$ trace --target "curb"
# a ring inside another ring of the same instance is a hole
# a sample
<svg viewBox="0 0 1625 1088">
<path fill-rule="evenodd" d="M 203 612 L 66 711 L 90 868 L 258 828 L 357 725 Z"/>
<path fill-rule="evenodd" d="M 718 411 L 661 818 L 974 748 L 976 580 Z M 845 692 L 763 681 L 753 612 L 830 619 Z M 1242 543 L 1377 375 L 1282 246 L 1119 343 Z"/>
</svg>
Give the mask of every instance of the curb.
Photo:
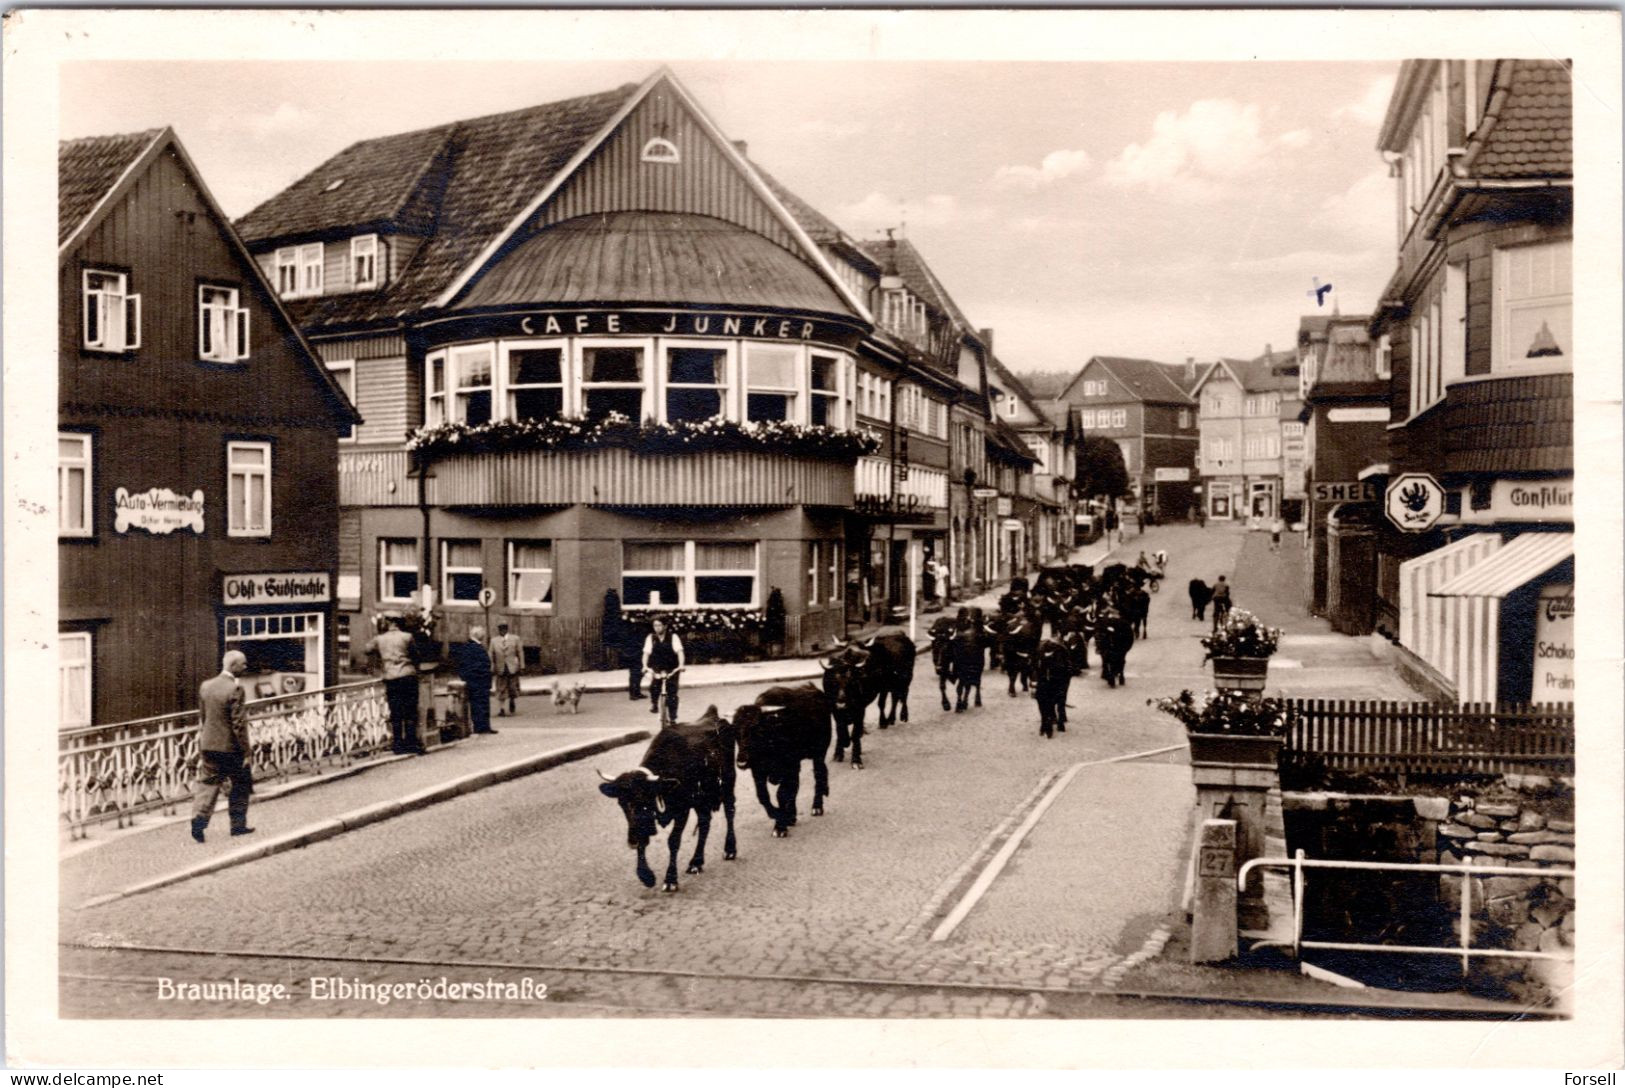
<svg viewBox="0 0 1625 1088">
<path fill-rule="evenodd" d="M 182 882 L 312 844 L 516 778 L 546 770 L 652 737 L 653 730 L 640 729 L 592 742 L 551 750 L 488 770 L 476 772 L 401 797 L 371 804 L 173 872 L 84 901 L 77 909 L 87 909 Z"/>
</svg>

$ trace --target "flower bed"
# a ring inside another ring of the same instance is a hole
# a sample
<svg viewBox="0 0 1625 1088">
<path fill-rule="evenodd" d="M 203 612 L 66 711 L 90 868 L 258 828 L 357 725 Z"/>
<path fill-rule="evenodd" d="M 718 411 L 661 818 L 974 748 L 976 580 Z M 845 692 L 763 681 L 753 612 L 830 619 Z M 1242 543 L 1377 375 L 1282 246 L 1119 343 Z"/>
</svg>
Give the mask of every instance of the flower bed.
<svg viewBox="0 0 1625 1088">
<path fill-rule="evenodd" d="M 615 412 L 599 421 L 563 416 L 537 420 L 495 420 L 480 424 L 447 423 L 418 429 L 408 438 L 408 449 L 430 456 L 458 453 L 500 453 L 526 451 L 568 451 L 620 448 L 651 456 L 713 452 L 753 452 L 849 463 L 878 450 L 881 443 L 871 435 L 824 426 L 804 426 L 784 421 L 741 422 L 719 419 L 667 423 L 637 422 Z"/>
</svg>

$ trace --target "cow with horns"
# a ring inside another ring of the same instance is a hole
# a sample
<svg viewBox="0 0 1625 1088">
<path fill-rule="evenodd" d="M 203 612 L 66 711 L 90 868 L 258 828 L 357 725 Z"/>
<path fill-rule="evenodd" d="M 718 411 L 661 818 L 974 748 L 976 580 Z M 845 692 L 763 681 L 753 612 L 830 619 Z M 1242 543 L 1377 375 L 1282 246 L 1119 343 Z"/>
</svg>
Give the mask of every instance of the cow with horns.
<svg viewBox="0 0 1625 1088">
<path fill-rule="evenodd" d="M 668 839 L 669 857 L 663 888 L 664 892 L 678 892 L 677 859 L 683 834 L 691 811 L 698 820 L 697 844 L 686 873 L 702 873 L 712 814 L 721 807 L 726 821 L 725 861 L 738 857 L 734 825 L 735 805 L 734 726 L 718 715 L 713 705 L 699 721 L 665 726 L 652 740 L 639 766 L 612 778 L 599 771 L 601 792 L 618 802 L 627 821 L 628 845 L 637 851 L 636 874 L 645 887 L 653 887 L 656 881 L 645 854 L 658 826 L 671 826 Z"/>
<path fill-rule="evenodd" d="M 895 720 L 908 721 L 907 698 L 912 679 L 917 651 L 912 640 L 900 630 L 879 632 L 862 643 L 841 641 L 836 652 L 819 660 L 823 670 L 823 687 L 832 704 L 835 719 L 836 741 L 835 762 L 841 762 L 849 742 L 852 749 L 852 767 L 862 768 L 861 740 L 864 730 L 863 722 L 868 704 L 876 702 L 879 729 L 888 728 Z"/>
<path fill-rule="evenodd" d="M 829 786 L 825 758 L 832 739 L 830 700 L 811 683 L 793 687 L 777 686 L 760 693 L 752 703 L 739 707 L 732 716 L 737 740 L 737 768 L 751 771 L 758 800 L 774 824 L 774 836 L 783 838 L 797 821 L 797 803 L 802 760 L 811 761 L 814 783 L 812 815 L 822 817 Z M 769 785 L 777 785 L 777 804 L 769 795 Z"/>
</svg>

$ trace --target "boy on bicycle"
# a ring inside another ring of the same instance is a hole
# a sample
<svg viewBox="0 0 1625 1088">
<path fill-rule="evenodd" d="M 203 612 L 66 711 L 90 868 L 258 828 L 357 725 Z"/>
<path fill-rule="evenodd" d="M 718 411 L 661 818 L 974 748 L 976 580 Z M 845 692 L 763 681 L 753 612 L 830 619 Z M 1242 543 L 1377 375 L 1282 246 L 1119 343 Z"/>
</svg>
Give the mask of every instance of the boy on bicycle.
<svg viewBox="0 0 1625 1088">
<path fill-rule="evenodd" d="M 680 638 L 669 629 L 668 622 L 662 617 L 655 617 L 652 632 L 645 640 L 642 652 L 644 675 L 649 678 L 649 690 L 651 698 L 650 713 L 659 713 L 662 695 L 669 697 L 671 721 L 676 721 L 678 710 L 678 686 L 679 674 L 685 665 L 684 648 Z"/>
</svg>

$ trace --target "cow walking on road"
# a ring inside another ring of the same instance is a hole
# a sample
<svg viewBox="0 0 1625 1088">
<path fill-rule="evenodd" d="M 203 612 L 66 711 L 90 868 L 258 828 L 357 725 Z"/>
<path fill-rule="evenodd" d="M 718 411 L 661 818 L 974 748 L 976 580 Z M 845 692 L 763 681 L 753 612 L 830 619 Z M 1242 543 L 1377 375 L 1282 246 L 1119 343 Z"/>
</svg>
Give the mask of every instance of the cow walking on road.
<svg viewBox="0 0 1625 1088">
<path fill-rule="evenodd" d="M 928 631 L 933 666 L 939 682 L 939 691 L 943 711 L 951 709 L 947 690 L 949 682 L 954 680 L 953 640 L 959 627 L 968 620 L 968 610 L 961 607 L 957 621 L 944 616 L 938 618 Z"/>
<path fill-rule="evenodd" d="M 1035 694 L 1040 716 L 1040 735 L 1051 739 L 1057 731 L 1066 732 L 1066 702 L 1072 676 L 1070 656 L 1064 643 L 1056 639 L 1045 639 L 1040 645 L 1037 654 Z"/>
<path fill-rule="evenodd" d="M 639 766 L 612 778 L 599 771 L 601 792 L 618 802 L 628 823 L 628 845 L 637 851 L 636 874 L 645 887 L 654 887 L 655 877 L 646 858 L 647 848 L 658 827 L 671 826 L 668 838 L 669 858 L 663 888 L 664 892 L 678 892 L 677 859 L 683 834 L 691 811 L 698 819 L 697 843 L 686 873 L 702 873 L 712 814 L 722 808 L 726 822 L 725 860 L 736 859 L 735 810 L 734 727 L 710 707 L 699 721 L 666 726 L 653 738 Z"/>
<path fill-rule="evenodd" d="M 990 630 L 985 624 L 981 609 L 974 608 L 955 634 L 949 649 L 956 686 L 956 712 L 964 712 L 974 691 L 974 706 L 982 707 L 982 679 L 985 668 Z"/>
<path fill-rule="evenodd" d="M 1202 621 L 1206 619 L 1206 610 L 1213 596 L 1213 590 L 1206 582 L 1198 578 L 1192 578 L 1189 584 L 1188 590 L 1192 608 L 1192 619 Z"/>
<path fill-rule="evenodd" d="M 737 738 L 737 767 L 752 772 L 757 798 L 774 825 L 774 837 L 786 837 L 797 821 L 797 802 L 802 761 L 811 761 L 814 784 L 812 815 L 822 817 L 829 788 L 826 758 L 832 735 L 830 701 L 813 685 L 809 683 L 792 687 L 775 686 L 759 694 L 753 703 L 737 708 L 732 719 Z M 777 786 L 776 804 L 769 794 L 769 786 Z"/>
<path fill-rule="evenodd" d="M 1111 688 L 1127 681 L 1124 672 L 1126 656 L 1134 640 L 1128 621 L 1114 608 L 1107 607 L 1097 624 L 1096 643 L 1102 662 L 1102 677 Z"/>
</svg>

